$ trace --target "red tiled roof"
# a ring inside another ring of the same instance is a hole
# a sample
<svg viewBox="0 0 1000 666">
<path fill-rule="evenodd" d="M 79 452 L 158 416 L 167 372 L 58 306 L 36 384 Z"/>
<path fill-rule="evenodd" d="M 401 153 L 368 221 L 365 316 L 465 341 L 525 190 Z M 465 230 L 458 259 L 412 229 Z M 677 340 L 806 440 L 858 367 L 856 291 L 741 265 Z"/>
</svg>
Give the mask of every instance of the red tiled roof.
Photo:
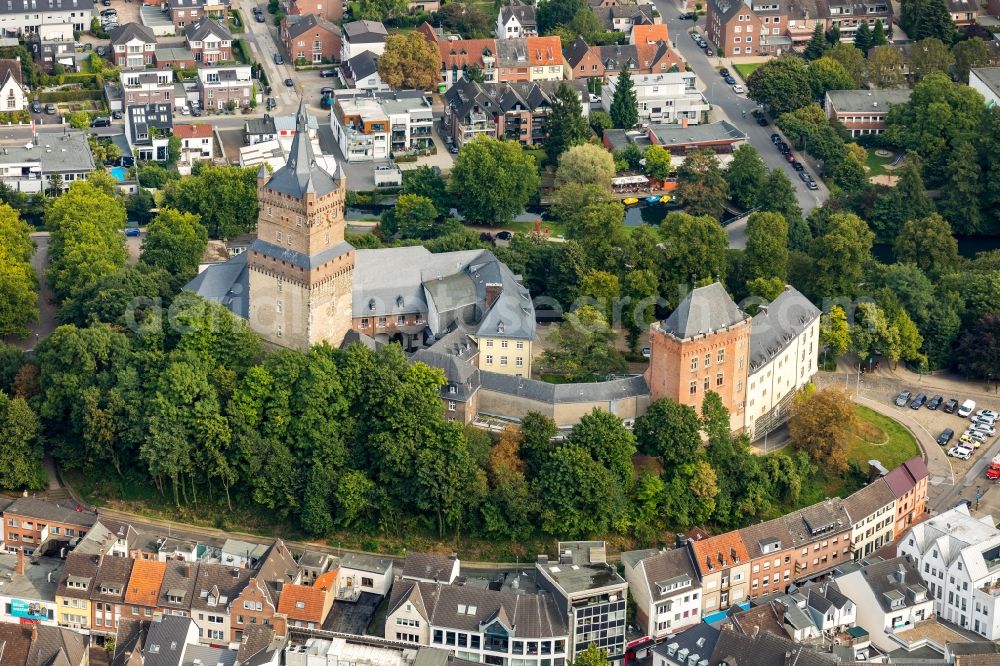
<svg viewBox="0 0 1000 666">
<path fill-rule="evenodd" d="M 484 51 L 488 50 L 491 54 L 495 55 L 497 51 L 496 42 L 492 39 L 467 39 L 454 41 L 437 41 L 443 65 L 449 69 L 453 67 L 460 69 L 464 66 L 484 66 L 483 57 Z"/>
<path fill-rule="evenodd" d="M 917 456 L 904 462 L 889 472 L 884 478 L 897 498 L 903 497 L 907 493 L 913 489 L 920 480 L 928 476 L 928 470 L 922 458 Z"/>
<path fill-rule="evenodd" d="M 630 36 L 632 43 L 637 44 L 649 43 L 669 40 L 668 26 L 665 24 L 653 24 L 651 25 L 634 25 Z"/>
<path fill-rule="evenodd" d="M 717 570 L 747 563 L 750 559 L 748 551 L 739 532 L 733 531 L 699 541 L 694 541 L 690 544 L 694 555 L 693 559 L 702 576 L 707 575 Z"/>
<path fill-rule="evenodd" d="M 173 134 L 179 138 L 183 139 L 198 138 L 210 138 L 213 131 L 211 125 L 200 123 L 196 124 L 178 124 L 173 126 Z"/>
<path fill-rule="evenodd" d="M 546 37 L 530 37 L 526 38 L 526 48 L 528 53 L 529 61 L 532 66 L 551 65 L 563 64 L 562 48 L 560 36 L 548 36 Z"/>
<path fill-rule="evenodd" d="M 321 624 L 325 619 L 324 615 L 327 595 L 333 593 L 331 589 L 314 586 L 310 587 L 296 584 L 282 586 L 277 612 L 285 614 L 291 619 Z M 324 577 L 317 578 L 317 583 Z"/>
<path fill-rule="evenodd" d="M 155 606 L 166 570 L 166 563 L 150 560 L 140 560 L 134 563 L 125 596 L 125 603 L 138 605 Z"/>
</svg>

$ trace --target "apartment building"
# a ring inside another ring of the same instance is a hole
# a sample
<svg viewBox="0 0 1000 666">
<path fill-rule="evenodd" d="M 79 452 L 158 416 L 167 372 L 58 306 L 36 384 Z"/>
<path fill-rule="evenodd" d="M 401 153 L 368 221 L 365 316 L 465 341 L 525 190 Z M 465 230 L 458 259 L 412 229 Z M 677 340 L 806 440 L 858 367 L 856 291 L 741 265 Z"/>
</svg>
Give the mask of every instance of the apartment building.
<svg viewBox="0 0 1000 666">
<path fill-rule="evenodd" d="M 205 17 L 224 18 L 228 10 L 229 3 L 224 0 L 167 0 L 167 7 L 176 32 L 181 33 L 191 24 L 197 22 Z"/>
<path fill-rule="evenodd" d="M 894 537 L 898 538 L 927 512 L 928 485 L 929 473 L 924 459 L 919 455 L 905 461 L 885 475 L 885 479 L 896 498 L 896 509 L 894 533 Z"/>
<path fill-rule="evenodd" d="M 72 552 L 68 555 L 59 575 L 59 581 L 55 592 L 56 614 L 56 621 L 59 625 L 79 630 L 84 633 L 89 633 L 91 614 L 90 596 L 93 590 L 93 585 L 100 563 L 100 556 Z"/>
<path fill-rule="evenodd" d="M 230 106 L 237 108 L 243 108 L 248 107 L 255 94 L 250 65 L 228 65 L 221 67 L 203 67 L 198 69 L 198 87 L 203 108 L 221 110 Z"/>
<path fill-rule="evenodd" d="M 625 621 L 628 584 L 606 560 L 606 546 L 604 541 L 583 541 L 579 542 L 559 542 L 558 547 L 558 558 L 552 562 L 544 555 L 539 556 L 535 566 L 538 587 L 550 593 L 565 625 L 568 637 L 566 661 L 570 662 L 592 644 L 607 652 L 609 662 L 623 661 L 625 656 Z"/>
<path fill-rule="evenodd" d="M 128 23 L 113 29 L 110 33 L 112 61 L 117 67 L 125 69 L 139 69 L 156 63 L 156 37 L 150 29 L 139 23 Z"/>
<path fill-rule="evenodd" d="M 64 192 L 74 182 L 84 179 L 96 168 L 85 133 L 69 129 L 65 134 L 46 135 L 42 142 L 25 144 L 23 139 L 5 142 L 0 147 L 0 181 L 14 190 L 27 193 L 38 193 L 45 189 L 51 192 L 53 175 L 62 180 Z M 77 521 L 91 521 L 95 514 L 85 511 L 83 517 L 75 516 L 68 525 L 55 524 L 61 530 L 59 535 L 52 532 L 52 536 L 67 536 L 62 527 L 72 530 L 71 539 L 80 536 L 81 529 L 88 525 L 76 525 Z M 19 539 L 22 532 L 19 526 L 7 525 L 12 528 L 11 533 L 18 537 L 18 544 L 25 543 Z M 5 531 L 4 546 L 9 550 L 16 546 L 7 538 Z M 35 538 L 40 537 L 33 528 L 22 533 Z M 39 522 L 33 518 L 28 521 L 34 525 Z M 16 516 L 9 520 L 20 521 Z M 40 524 L 49 524 L 43 519 Z"/>
<path fill-rule="evenodd" d="M 100 561 L 98 569 L 94 577 L 90 592 L 91 622 L 91 635 L 102 636 L 115 635 L 122 617 L 133 617 L 131 609 L 124 606 L 125 596 L 131 576 L 133 564 L 138 560 L 127 557 L 105 555 Z"/>
<path fill-rule="evenodd" d="M 186 26 L 184 31 L 188 46 L 194 56 L 196 62 L 210 65 L 214 63 L 233 60 L 232 49 L 232 36 L 228 28 L 222 21 L 211 18 L 202 18 Z"/>
<path fill-rule="evenodd" d="M 125 593 L 124 602 L 126 607 L 124 617 L 137 620 L 149 620 L 156 614 L 161 614 L 158 607 L 159 595 L 167 568 L 167 563 L 154 560 L 136 560 L 133 565 Z"/>
<path fill-rule="evenodd" d="M 343 16 L 343 6 L 344 4 L 342 0 L 292 0 L 289 4 L 288 11 L 288 15 L 297 16 L 304 16 L 312 14 L 316 15 L 328 21 L 335 22 L 340 20 Z"/>
<path fill-rule="evenodd" d="M 385 160 L 390 157 L 390 134 L 389 117 L 376 100 L 368 98 L 355 98 L 335 98 L 332 116 L 334 136 L 346 160 L 350 162 Z"/>
<path fill-rule="evenodd" d="M 666 38 L 649 41 L 642 39 L 633 43 L 621 45 L 590 46 L 582 36 L 578 36 L 566 49 L 565 54 L 568 76 L 575 80 L 596 78 L 606 83 L 609 76 L 619 74 L 624 65 L 633 75 L 646 74 L 664 74 L 670 72 L 684 71 L 685 64 L 678 52 L 670 48 L 669 42 Z"/>
<path fill-rule="evenodd" d="M 636 606 L 636 623 L 645 635 L 656 642 L 683 631 L 701 622 L 701 584 L 687 548 L 682 546 L 671 550 L 642 550 L 621 553 L 621 560 L 632 597 Z"/>
<path fill-rule="evenodd" d="M 688 540 L 687 544 L 692 560 L 701 580 L 702 594 L 702 612 L 705 616 L 745 602 L 749 595 L 749 582 L 750 564 L 749 553 L 738 531 L 698 540 Z"/>
<path fill-rule="evenodd" d="M 1000 534 L 991 515 L 976 518 L 970 517 L 967 505 L 960 505 L 913 526 L 901 539 L 897 548 L 898 554 L 913 561 L 930 591 L 930 598 L 939 617 L 978 634 L 991 641 L 1000 639 Z"/>
<path fill-rule="evenodd" d="M 119 76 L 123 94 L 123 104 L 126 108 L 135 105 L 160 104 L 173 104 L 175 95 L 174 79 L 172 70 L 159 70 L 153 71 L 147 70 L 133 71 L 123 70 Z"/>
<path fill-rule="evenodd" d="M 441 82 L 446 89 L 462 80 L 466 80 L 469 71 L 479 71 L 485 83 L 496 83 L 499 79 L 499 71 L 497 63 L 497 40 L 489 39 L 474 39 L 454 40 L 440 39 L 434 29 L 425 23 L 420 29 L 426 38 L 438 47 L 441 58 Z"/>
<path fill-rule="evenodd" d="M 6 3 L 0 3 L 0 30 L 6 36 L 14 37 L 37 32 L 45 25 L 58 25 L 63 24 L 71 26 L 71 30 L 82 31 L 89 30 L 95 4 L 93 0 L 12 0 Z"/>
<path fill-rule="evenodd" d="M 882 134 L 886 128 L 885 121 L 891 106 L 909 102 L 911 92 L 908 88 L 897 89 L 853 90 L 832 90 L 827 92 L 824 98 L 824 107 L 828 118 L 838 122 L 854 137 Z"/>
<path fill-rule="evenodd" d="M 680 72 L 632 75 L 631 79 L 635 91 L 638 107 L 638 116 L 641 122 L 664 124 L 671 124 L 684 122 L 688 125 L 695 125 L 706 119 L 710 106 L 704 96 L 696 86 L 696 75 L 692 72 Z M 601 88 L 602 106 L 606 112 L 610 110 L 620 75 L 609 75 L 607 83 Z"/>
<path fill-rule="evenodd" d="M 749 578 L 750 582 L 749 597 L 754 598 L 785 591 L 792 582 L 794 564 L 792 560 L 792 536 L 782 517 L 772 520 L 753 525 L 739 530 L 740 537 L 748 552 L 750 569 Z"/>
<path fill-rule="evenodd" d="M 791 537 L 793 570 L 792 581 L 798 583 L 803 581 L 814 580 L 851 558 L 851 543 L 852 523 L 840 498 L 832 498 L 799 510 L 787 515 L 782 518 Z"/>
<path fill-rule="evenodd" d="M 503 39 L 496 42 L 497 82 L 542 81 L 559 81 L 565 78 L 565 62 L 562 52 L 561 38 L 557 36 L 535 37 Z"/>
<path fill-rule="evenodd" d="M 342 44 L 342 34 L 339 26 L 315 14 L 302 16 L 287 15 L 281 25 L 281 36 L 289 56 L 297 62 L 317 64 L 334 61 L 341 54 Z M 354 59 L 364 54 L 374 55 L 371 51 L 365 50 Z"/>
<path fill-rule="evenodd" d="M 364 51 L 370 51 L 378 56 L 384 53 L 387 33 L 384 25 L 378 21 L 360 20 L 343 24 L 341 28 L 341 47 L 340 58 L 341 62 L 345 62 Z"/>
<path fill-rule="evenodd" d="M 896 498 L 888 484 L 883 478 L 878 478 L 844 500 L 844 508 L 852 524 L 851 544 L 854 559 L 858 560 L 866 557 L 893 541 L 896 506 Z"/>
<path fill-rule="evenodd" d="M 68 506 L 31 497 L 18 497 L 3 511 L 4 529 L 4 543 L 7 552 L 13 553 L 22 549 L 29 555 L 40 549 L 45 552 L 45 544 L 50 541 L 61 542 L 70 542 L 84 536 L 97 521 L 97 515 L 70 501 Z M 64 160 L 69 155 L 59 151 Z"/>
</svg>

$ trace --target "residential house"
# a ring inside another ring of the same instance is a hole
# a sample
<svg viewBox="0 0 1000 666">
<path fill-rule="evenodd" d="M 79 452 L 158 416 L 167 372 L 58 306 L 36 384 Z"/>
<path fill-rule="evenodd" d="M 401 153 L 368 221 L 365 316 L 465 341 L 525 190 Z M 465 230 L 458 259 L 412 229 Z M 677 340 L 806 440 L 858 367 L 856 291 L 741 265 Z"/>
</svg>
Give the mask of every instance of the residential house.
<svg viewBox="0 0 1000 666">
<path fill-rule="evenodd" d="M 885 475 L 885 479 L 896 498 L 896 512 L 894 532 L 894 537 L 898 538 L 926 513 L 927 509 L 928 485 L 929 473 L 924 459 L 920 456 L 914 456 L 895 468 Z"/>
<path fill-rule="evenodd" d="M 55 502 L 28 497 L 18 497 L 3 511 L 4 527 L 4 542 L 7 552 L 14 552 L 23 549 L 30 555 L 36 551 L 46 552 L 45 544 L 50 541 L 65 542 L 84 536 L 97 521 L 97 514 L 68 500 L 68 506 Z M 80 162 L 79 158 L 72 153 L 80 147 L 79 140 L 64 140 L 55 138 L 47 139 L 54 148 L 45 145 L 44 154 L 54 154 L 59 160 Z M 27 155 L 8 154 L 14 152 L 8 149 L 0 158 L 0 174 L 5 170 L 9 173 L 11 168 L 23 171 L 25 167 L 17 165 L 26 161 Z M 65 172 L 49 171 L 42 164 L 40 177 L 49 178 L 56 173 L 62 176 L 66 188 L 74 179 L 66 177 L 76 172 L 80 165 L 72 165 L 74 171 Z M 89 161 L 90 171 L 94 169 L 92 156 Z M 88 148 L 85 155 L 91 156 Z M 34 149 L 24 149 L 29 152 Z"/>
<path fill-rule="evenodd" d="M 694 661 L 695 665 L 709 660 L 720 635 L 719 629 L 707 623 L 700 623 L 661 642 L 652 651 L 652 659 L 651 666 L 689 666 L 689 657 L 695 657 Z"/>
<path fill-rule="evenodd" d="M 64 565 L 59 573 L 59 579 L 55 594 L 55 600 L 57 611 L 56 620 L 59 625 L 89 633 L 91 614 L 90 597 L 92 593 L 96 576 L 102 556 L 71 552 L 67 557 Z"/>
<path fill-rule="evenodd" d="M 970 26 L 976 25 L 980 9 L 979 3 L 972 0 L 947 0 L 946 4 L 955 26 L 961 29 Z"/>
<path fill-rule="evenodd" d="M 157 539 L 156 546 L 156 559 L 161 562 L 179 561 L 194 562 L 198 561 L 198 542 L 193 540 L 183 539 L 170 536 Z M 168 133 L 172 134 L 172 128 Z"/>
<path fill-rule="evenodd" d="M 669 42 L 669 29 L 666 23 L 645 23 L 640 25 L 634 25 L 629 34 L 629 44 L 649 44 L 663 42 Z"/>
<path fill-rule="evenodd" d="M 166 563 L 153 560 L 136 560 L 133 564 L 126 590 L 124 600 L 125 610 L 122 616 L 137 620 L 150 620 L 154 615 L 159 613 L 158 606 L 159 595 L 167 568 Z"/>
<path fill-rule="evenodd" d="M 899 555 L 913 561 L 926 582 L 937 616 L 968 631 L 973 631 L 992 641 L 1000 639 L 1000 534 L 991 515 L 973 518 L 964 503 L 956 507 L 915 525 L 902 537 L 897 546 Z"/>
<path fill-rule="evenodd" d="M 378 56 L 370 51 L 365 51 L 346 62 L 342 68 L 351 88 L 366 91 L 382 91 L 390 89 L 388 84 L 384 83 L 378 71 Z"/>
<path fill-rule="evenodd" d="M 653 74 L 631 75 L 638 106 L 638 116 L 641 122 L 664 124 L 680 123 L 685 120 L 688 126 L 698 124 L 707 116 L 710 106 L 704 96 L 696 87 L 696 75 L 692 72 L 681 71 Z M 602 87 L 602 107 L 609 112 L 620 75 L 609 75 L 607 84 Z"/>
<path fill-rule="evenodd" d="M 627 67 L 632 75 L 651 74 L 661 74 L 684 71 L 685 65 L 678 53 L 670 48 L 667 40 L 646 41 L 642 40 L 635 43 L 622 45 L 589 46 L 583 37 L 579 36 L 566 50 L 565 57 L 570 77 L 579 80 L 594 78 L 606 82 L 610 76 L 619 74 L 623 66 Z"/>
<path fill-rule="evenodd" d="M 440 369 L 445 375 L 446 382 L 440 387 L 440 395 L 445 416 L 448 420 L 452 420 L 467 424 L 471 423 L 478 413 L 478 395 L 481 384 L 479 366 L 479 349 L 474 339 L 461 329 L 458 328 L 438 339 L 430 348 L 420 349 L 410 357 L 410 362 L 418 362 Z"/>
<path fill-rule="evenodd" d="M 471 70 L 480 72 L 485 83 L 497 83 L 499 72 L 497 62 L 497 41 L 492 39 L 467 39 L 454 41 L 438 39 L 431 28 L 422 26 L 422 31 L 427 37 L 428 31 L 432 36 L 431 41 L 436 44 L 441 54 L 442 70 L 442 83 L 447 89 L 459 81 L 467 78 L 467 73 Z"/>
<path fill-rule="evenodd" d="M 699 540 L 690 540 L 686 542 L 692 559 L 701 579 L 702 613 L 707 615 L 744 602 L 748 598 L 750 589 L 750 556 L 739 532 L 731 532 Z"/>
<path fill-rule="evenodd" d="M 189 617 L 193 598 L 198 592 L 196 588 L 196 582 L 199 564 L 181 560 L 168 560 L 166 566 L 162 582 L 158 594 L 156 606 L 166 615 L 171 615 Z"/>
<path fill-rule="evenodd" d="M 234 598 L 230 618 L 232 634 L 231 641 L 241 641 L 249 627 L 256 624 L 265 624 L 273 626 L 277 635 L 285 636 L 287 632 L 287 624 L 285 616 L 277 613 L 280 591 L 286 584 L 293 584 L 299 580 L 298 567 L 291 553 L 281 540 L 276 540 L 262 557 L 259 562 L 256 572 Z"/>
<path fill-rule="evenodd" d="M 871 483 L 844 499 L 844 508 L 852 523 L 851 545 L 854 559 L 859 560 L 867 557 L 893 541 L 896 506 L 896 498 L 888 484 L 883 478 L 877 478 Z"/>
<path fill-rule="evenodd" d="M 852 524 L 840 498 L 832 498 L 788 514 L 782 518 L 791 537 L 792 549 L 791 557 L 794 565 L 791 581 L 797 584 L 810 580 L 814 580 L 851 558 L 851 540 Z"/>
<path fill-rule="evenodd" d="M 497 39 L 519 38 L 537 35 L 537 23 L 534 5 L 524 4 L 518 0 L 510 0 L 507 4 L 501 7 L 497 19 L 495 34 Z"/>
<path fill-rule="evenodd" d="M 11 0 L 0 5 L 0 31 L 6 36 L 15 37 L 37 32 L 45 25 L 65 24 L 71 26 L 70 31 L 76 30 L 81 32 L 89 30 L 95 4 L 93 0 Z"/>
<path fill-rule="evenodd" d="M 339 572 L 336 595 L 338 599 L 356 600 L 360 593 L 367 592 L 386 597 L 393 582 L 393 560 L 363 553 L 346 553 L 339 557 Z"/>
<path fill-rule="evenodd" d="M 194 55 L 196 62 L 210 65 L 220 62 L 233 60 L 232 48 L 233 40 L 231 33 L 222 21 L 211 18 L 202 18 L 186 26 L 184 31 L 188 47 Z"/>
<path fill-rule="evenodd" d="M 970 70 L 969 79 L 969 86 L 984 96 L 987 108 L 993 106 L 1000 105 L 1000 67 L 985 67 L 983 68 L 974 68 Z"/>
<path fill-rule="evenodd" d="M 886 653 L 907 644 L 905 639 L 899 639 L 897 635 L 934 616 L 934 603 L 913 560 L 907 557 L 899 557 L 877 562 L 858 568 L 836 578 L 832 585 L 840 592 L 851 600 L 857 608 L 857 624 L 869 632 L 872 645 Z"/>
<path fill-rule="evenodd" d="M 181 33 L 190 25 L 206 17 L 225 18 L 228 8 L 228 3 L 223 0 L 167 0 L 167 7 L 176 32 Z"/>
<path fill-rule="evenodd" d="M 712 664 L 727 664 L 727 666 L 788 666 L 794 664 L 801 666 L 834 666 L 839 662 L 832 653 L 818 651 L 812 647 L 798 644 L 786 636 L 782 636 L 766 631 L 747 634 L 741 631 L 725 629 L 719 633 L 710 657 L 702 660 Z M 688 654 L 689 664 L 691 658 Z M 679 649 L 676 654 L 681 654 Z"/>
<path fill-rule="evenodd" d="M 905 103 L 909 101 L 911 91 L 906 88 L 894 89 L 852 90 L 832 90 L 827 92 L 824 98 L 824 107 L 828 118 L 838 122 L 854 137 L 883 133 L 886 127 L 885 121 L 891 106 Z"/>
<path fill-rule="evenodd" d="M 86 639 L 82 634 L 72 630 L 51 626 L 32 624 L 12 624 L 0 623 L 0 645 L 2 645 L 2 659 L 4 666 L 36 666 L 44 664 L 67 666 L 86 666 L 90 663 Z"/>
<path fill-rule="evenodd" d="M 167 615 L 157 615 L 149 624 L 142 651 L 142 664 L 154 663 L 158 666 L 182 666 L 189 663 L 197 663 L 189 652 L 189 648 L 197 643 L 197 631 L 194 622 L 188 617 L 182 617 Z"/>
<path fill-rule="evenodd" d="M 339 21 L 343 16 L 343 0 L 291 0 L 288 6 L 288 15 L 293 16 L 304 16 L 312 14 L 331 22 Z"/>
<path fill-rule="evenodd" d="M 253 145 L 276 140 L 278 136 L 275 127 L 274 118 L 265 112 L 262 118 L 252 118 L 246 121 L 244 125 L 244 145 Z M 241 554 L 237 552 L 232 552 L 233 557 Z M 240 561 L 245 564 L 245 558 Z"/>
<path fill-rule="evenodd" d="M 341 62 L 345 62 L 364 51 L 370 51 L 378 55 L 384 53 L 387 36 L 387 32 L 384 25 L 380 22 L 365 20 L 360 20 L 343 24 L 341 31 L 341 38 L 342 42 L 340 56 Z"/>
<path fill-rule="evenodd" d="M 135 105 L 142 106 L 156 104 L 164 104 L 173 105 L 176 92 L 172 70 L 161 70 L 153 71 L 147 70 L 133 71 L 123 70 L 119 76 L 123 92 L 123 103 L 124 109 Z"/>
<path fill-rule="evenodd" d="M 248 107 L 255 94 L 251 65 L 228 65 L 220 67 L 203 67 L 198 69 L 198 88 L 201 98 L 202 107 L 206 109 L 216 109 L 221 110 L 228 107 L 241 108 Z"/>
<path fill-rule="evenodd" d="M 515 590 L 491 590 L 468 586 L 401 580 L 394 585 L 386 613 L 384 632 L 386 638 L 400 642 L 440 648 L 454 652 L 457 658 L 468 662 L 511 663 L 515 660 L 527 666 L 569 663 L 567 651 L 568 639 L 566 622 L 552 594 L 519 592 Z"/>
<path fill-rule="evenodd" d="M 310 584 L 286 584 L 281 588 L 277 611 L 286 616 L 289 626 L 310 629 L 316 629 L 322 627 L 336 598 L 338 569 L 322 573 Z"/>
<path fill-rule="evenodd" d="M 320 576 L 336 568 L 336 558 L 331 555 L 314 551 L 306 551 L 299 558 L 297 563 L 298 567 L 300 580 L 302 584 L 312 584 L 319 579 Z"/>
<path fill-rule="evenodd" d="M 621 560 L 632 597 L 636 605 L 635 621 L 641 632 L 654 641 L 658 642 L 701 622 L 701 584 L 687 548 L 683 546 L 672 550 L 642 550 L 621 553 Z"/>
<path fill-rule="evenodd" d="M 792 557 L 792 537 L 783 518 L 779 518 L 749 526 L 738 531 L 748 553 L 750 560 L 750 584 L 749 597 L 754 598 L 785 591 L 791 583 L 793 570 Z"/>
<path fill-rule="evenodd" d="M 8 113 L 27 109 L 28 103 L 27 91 L 22 82 L 22 72 L 21 63 L 19 59 L 0 59 L 0 111 Z"/>
<path fill-rule="evenodd" d="M 113 29 L 110 33 L 111 53 L 111 59 L 116 66 L 123 69 L 140 69 L 156 63 L 156 38 L 151 30 L 142 24 L 133 22 L 125 24 Z"/>
<path fill-rule="evenodd" d="M 314 64 L 333 61 L 342 53 L 342 34 L 339 26 L 313 13 L 303 16 L 287 15 L 283 21 L 281 28 L 281 36 L 287 52 L 294 61 Z M 373 53 L 366 50 L 361 53 Z"/>
<path fill-rule="evenodd" d="M 42 26 L 38 32 L 28 34 L 25 38 L 25 44 L 30 50 L 34 61 L 46 72 L 52 73 L 56 64 L 61 65 L 65 71 L 72 72 L 76 71 L 77 61 L 72 29 L 67 23 L 59 26 Z"/>
<path fill-rule="evenodd" d="M 459 575 L 460 571 L 460 561 L 455 553 L 450 556 L 428 553 L 410 551 L 405 555 L 401 578 L 405 580 L 412 580 L 420 582 L 452 584 Z"/>
<path fill-rule="evenodd" d="M 557 36 L 535 37 L 503 39 L 496 42 L 497 54 L 496 55 L 497 82 L 545 81 L 560 81 L 565 78 L 565 62 L 562 52 L 561 39 Z"/>
<path fill-rule="evenodd" d="M 236 663 L 242 666 L 278 666 L 281 662 L 282 654 L 286 644 L 287 637 L 276 634 L 272 625 L 255 624 L 248 627 L 243 637 L 239 642 Z"/>
<path fill-rule="evenodd" d="M 210 563 L 201 563 L 197 569 L 197 575 L 190 602 L 190 615 L 196 624 L 199 639 L 204 642 L 223 642 L 228 643 L 234 641 L 231 620 L 234 613 L 239 613 L 240 609 L 235 603 L 238 595 L 248 583 L 253 573 L 246 568 Z"/>
<path fill-rule="evenodd" d="M 224 565 L 255 569 L 261 558 L 265 556 L 269 548 L 268 544 L 253 543 L 237 539 L 226 539 L 221 549 L 220 562 Z M 261 120 L 255 118 L 247 121 L 244 132 L 246 137 L 257 136 L 255 127 Z M 270 133 L 274 135 L 274 125 L 273 120 L 269 115 L 265 114 L 263 119 L 270 120 Z M 272 136 L 266 140 L 272 140 L 276 137 Z"/>
<path fill-rule="evenodd" d="M 173 135 L 179 138 L 181 142 L 181 160 L 189 163 L 200 160 L 214 160 L 214 135 L 212 126 L 204 123 L 191 124 L 175 125 L 173 129 Z"/>
<path fill-rule="evenodd" d="M 390 131 L 388 116 L 376 100 L 369 98 L 335 98 L 332 116 L 334 136 L 345 158 L 349 162 L 386 160 L 390 157 L 389 137 Z"/>
<path fill-rule="evenodd" d="M 9 623 L 57 625 L 55 594 L 58 586 L 59 574 L 64 562 L 59 558 L 36 555 L 32 556 L 30 564 L 26 564 L 27 556 L 24 548 L 14 553 L 0 553 L 0 580 L 4 581 L 0 589 L 0 627 L 4 621 Z"/>
<path fill-rule="evenodd" d="M 140 617 L 132 613 L 132 608 L 123 605 L 134 563 L 139 560 L 130 557 L 114 556 L 109 554 L 100 559 L 100 563 L 90 589 L 91 623 L 91 635 L 116 635 L 121 618 Z"/>
<path fill-rule="evenodd" d="M 751 321 L 751 332 L 744 430 L 753 438 L 758 438 L 763 434 L 777 428 L 789 418 L 793 401 L 800 390 L 810 383 L 818 370 L 820 310 L 792 286 L 786 285 L 784 289 L 772 302 L 761 304 Z"/>
<path fill-rule="evenodd" d="M 599 7 L 592 10 L 604 30 L 617 32 L 630 33 L 634 26 L 655 24 L 660 22 L 661 18 L 654 5 L 624 4 L 618 4 L 608 7 Z"/>
<path fill-rule="evenodd" d="M 126 108 L 125 119 L 125 134 L 130 150 L 137 153 L 137 159 L 144 160 L 166 161 L 169 157 L 168 150 L 169 137 L 172 127 L 172 105 L 164 103 L 130 106 Z"/>
<path fill-rule="evenodd" d="M 625 619 L 628 584 L 606 560 L 606 544 L 602 541 L 581 542 L 559 542 L 558 547 L 558 558 L 551 563 L 545 555 L 539 556 L 535 566 L 537 587 L 550 593 L 565 625 L 568 638 L 565 660 L 568 664 L 591 645 L 607 651 L 607 660 L 614 662 L 625 659 Z"/>
</svg>

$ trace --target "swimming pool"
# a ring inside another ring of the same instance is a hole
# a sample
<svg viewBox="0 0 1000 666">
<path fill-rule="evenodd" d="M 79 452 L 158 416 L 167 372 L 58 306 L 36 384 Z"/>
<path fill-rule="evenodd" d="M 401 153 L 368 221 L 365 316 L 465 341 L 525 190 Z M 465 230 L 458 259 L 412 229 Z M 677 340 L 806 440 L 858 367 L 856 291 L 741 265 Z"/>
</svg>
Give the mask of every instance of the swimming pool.
<svg viewBox="0 0 1000 666">
<path fill-rule="evenodd" d="M 127 173 L 125 167 L 115 167 L 110 170 L 111 176 L 115 178 L 118 182 L 122 182 L 125 180 Z"/>
</svg>

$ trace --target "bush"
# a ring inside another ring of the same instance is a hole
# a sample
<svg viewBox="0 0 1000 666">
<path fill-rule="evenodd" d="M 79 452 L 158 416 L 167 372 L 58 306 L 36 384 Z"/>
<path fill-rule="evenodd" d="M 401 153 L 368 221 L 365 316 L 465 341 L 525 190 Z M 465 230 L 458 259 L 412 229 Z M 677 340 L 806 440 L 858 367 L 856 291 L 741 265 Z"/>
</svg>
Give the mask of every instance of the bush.
<svg viewBox="0 0 1000 666">
<path fill-rule="evenodd" d="M 60 103 L 76 101 L 101 100 L 104 98 L 103 91 L 98 90 L 79 89 L 75 90 L 65 90 L 44 92 L 38 93 L 38 100 L 43 103 Z"/>
</svg>

